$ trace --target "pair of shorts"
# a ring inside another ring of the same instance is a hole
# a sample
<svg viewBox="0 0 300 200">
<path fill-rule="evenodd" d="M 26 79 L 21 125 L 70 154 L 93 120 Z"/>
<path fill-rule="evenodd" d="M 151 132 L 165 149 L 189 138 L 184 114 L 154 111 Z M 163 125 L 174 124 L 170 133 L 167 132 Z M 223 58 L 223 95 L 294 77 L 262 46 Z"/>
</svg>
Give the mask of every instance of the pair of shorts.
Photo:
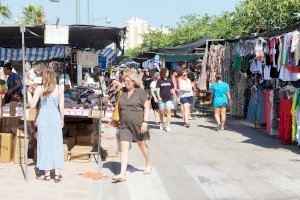
<svg viewBox="0 0 300 200">
<path fill-rule="evenodd" d="M 165 102 L 161 101 L 163 102 L 158 102 L 158 105 L 160 110 L 169 109 L 174 109 L 174 106 L 173 101 L 167 101 Z"/>
<path fill-rule="evenodd" d="M 159 110 L 159 107 L 157 101 L 156 103 L 152 97 L 151 102 L 151 106 L 153 110 Z"/>
<path fill-rule="evenodd" d="M 180 100 L 181 103 L 183 104 L 187 104 L 187 103 L 191 105 L 192 103 L 193 105 L 193 96 L 189 96 L 191 97 L 182 97 Z"/>
</svg>

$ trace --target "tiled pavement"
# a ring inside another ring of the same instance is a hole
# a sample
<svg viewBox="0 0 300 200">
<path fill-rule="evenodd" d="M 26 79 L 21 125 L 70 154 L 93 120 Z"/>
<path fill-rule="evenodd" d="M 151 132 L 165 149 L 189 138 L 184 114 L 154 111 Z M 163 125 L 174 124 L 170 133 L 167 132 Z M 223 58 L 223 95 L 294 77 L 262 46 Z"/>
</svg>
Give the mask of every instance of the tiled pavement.
<svg viewBox="0 0 300 200">
<path fill-rule="evenodd" d="M 192 122 L 191 128 L 187 129 L 181 126 L 180 120 L 176 119 L 172 126 L 173 130 L 170 134 L 161 131 L 154 127 L 151 136 L 151 153 L 154 164 L 154 169 L 152 174 L 146 176 L 142 174 L 143 166 L 143 157 L 134 143 L 130 152 L 130 158 L 126 183 L 112 184 L 110 179 L 119 169 L 118 158 L 111 158 L 103 163 L 102 172 L 108 174 L 110 178 L 103 180 L 94 181 L 77 175 L 86 171 L 99 169 L 94 162 L 86 163 L 66 163 L 63 172 L 64 178 L 62 183 L 44 182 L 35 179 L 34 166 L 30 167 L 29 181 L 25 183 L 20 166 L 12 164 L 2 164 L 4 169 L 0 169 L 0 199 L 9 200 L 19 199 L 24 200 L 46 199 L 77 200 L 120 200 L 176 200 L 229 199 L 264 199 L 268 200 L 295 199 L 300 199 L 300 159 L 298 147 L 281 145 L 277 138 L 265 135 L 261 130 L 255 129 L 240 121 L 230 122 L 228 130 L 217 133 L 213 130 L 213 123 L 204 119 L 198 119 Z M 115 144 L 108 136 L 107 147 Z"/>
</svg>

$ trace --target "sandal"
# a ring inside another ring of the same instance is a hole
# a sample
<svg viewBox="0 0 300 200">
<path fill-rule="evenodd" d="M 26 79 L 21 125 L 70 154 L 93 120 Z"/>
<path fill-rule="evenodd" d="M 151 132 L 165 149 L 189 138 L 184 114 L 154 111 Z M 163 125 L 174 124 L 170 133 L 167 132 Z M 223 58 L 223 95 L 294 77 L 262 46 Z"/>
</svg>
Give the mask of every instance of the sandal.
<svg viewBox="0 0 300 200">
<path fill-rule="evenodd" d="M 54 180 L 55 183 L 57 183 L 61 182 L 63 177 L 60 175 L 55 175 Z"/>
<path fill-rule="evenodd" d="M 148 175 L 151 174 L 152 170 L 152 167 L 148 167 L 150 168 L 146 168 L 143 173 L 144 175 Z"/>
<path fill-rule="evenodd" d="M 122 182 L 126 181 L 126 178 L 121 176 L 116 176 L 112 178 L 114 181 L 114 183 Z"/>
<path fill-rule="evenodd" d="M 44 178 L 42 180 L 49 182 L 51 180 L 51 176 L 49 175 L 44 175 Z"/>
</svg>

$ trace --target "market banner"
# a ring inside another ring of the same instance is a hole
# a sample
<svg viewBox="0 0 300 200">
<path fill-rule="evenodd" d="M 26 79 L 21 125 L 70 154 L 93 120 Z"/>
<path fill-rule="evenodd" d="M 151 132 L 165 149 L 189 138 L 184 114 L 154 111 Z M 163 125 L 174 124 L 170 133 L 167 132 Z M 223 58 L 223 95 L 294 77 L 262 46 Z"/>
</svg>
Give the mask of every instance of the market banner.
<svg viewBox="0 0 300 200">
<path fill-rule="evenodd" d="M 61 46 L 53 46 L 55 47 L 35 48 L 26 48 L 25 53 L 25 60 L 30 61 L 43 61 L 50 60 L 56 58 L 62 58 L 65 56 L 67 57 L 71 50 L 67 47 Z M 0 61 L 9 61 L 7 60 L 14 61 L 18 61 L 22 60 L 22 49 L 4 48 L 0 48 Z M 64 51 L 65 48 L 65 53 Z"/>
</svg>

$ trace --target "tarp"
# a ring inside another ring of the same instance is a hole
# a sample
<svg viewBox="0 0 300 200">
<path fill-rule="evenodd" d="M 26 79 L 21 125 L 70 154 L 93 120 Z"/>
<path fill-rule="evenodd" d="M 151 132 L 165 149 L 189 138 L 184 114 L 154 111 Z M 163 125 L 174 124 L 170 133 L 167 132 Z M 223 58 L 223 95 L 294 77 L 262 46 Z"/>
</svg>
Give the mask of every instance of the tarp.
<svg viewBox="0 0 300 200">
<path fill-rule="evenodd" d="M 192 51 L 196 48 L 200 47 L 206 44 L 206 42 L 208 39 L 208 37 L 204 37 L 202 38 L 197 40 L 193 42 L 183 45 L 181 45 L 169 48 L 159 49 L 153 50 L 158 53 L 173 54 L 179 54 L 192 53 Z"/>
<path fill-rule="evenodd" d="M 106 58 L 109 63 L 114 61 L 116 59 L 117 55 L 117 51 L 109 47 L 108 47 L 106 48 L 105 48 L 100 52 L 99 57 Z"/>
<path fill-rule="evenodd" d="M 71 50 L 69 47 L 59 46 L 53 46 L 55 47 L 35 48 L 26 48 L 25 53 L 25 59 L 28 61 L 43 61 L 50 60 L 56 58 L 63 58 L 65 54 L 67 58 L 70 54 Z M 22 49 L 6 48 L 0 48 L 0 61 L 8 61 L 6 60 L 14 61 L 18 61 L 22 60 Z M 64 51 L 65 48 L 65 53 Z"/>
<path fill-rule="evenodd" d="M 126 28 L 105 27 L 101 26 L 79 25 L 69 25 L 69 46 L 82 49 L 87 48 L 92 48 L 98 50 L 104 48 L 112 43 L 116 43 L 117 47 L 121 50 L 120 42 L 122 39 L 122 35 L 124 35 L 126 31 Z M 21 48 L 21 38 L 20 29 L 19 25 L 0 25 L 0 47 L 17 48 Z M 44 26 L 26 26 L 25 39 L 25 44 L 27 48 L 36 47 L 40 47 L 55 46 L 53 45 L 48 45 L 44 44 Z"/>
<path fill-rule="evenodd" d="M 197 60 L 203 57 L 203 55 L 191 54 L 178 54 L 174 55 L 166 54 L 160 54 L 159 57 L 161 61 L 170 62 L 178 62 L 193 61 Z"/>
</svg>

